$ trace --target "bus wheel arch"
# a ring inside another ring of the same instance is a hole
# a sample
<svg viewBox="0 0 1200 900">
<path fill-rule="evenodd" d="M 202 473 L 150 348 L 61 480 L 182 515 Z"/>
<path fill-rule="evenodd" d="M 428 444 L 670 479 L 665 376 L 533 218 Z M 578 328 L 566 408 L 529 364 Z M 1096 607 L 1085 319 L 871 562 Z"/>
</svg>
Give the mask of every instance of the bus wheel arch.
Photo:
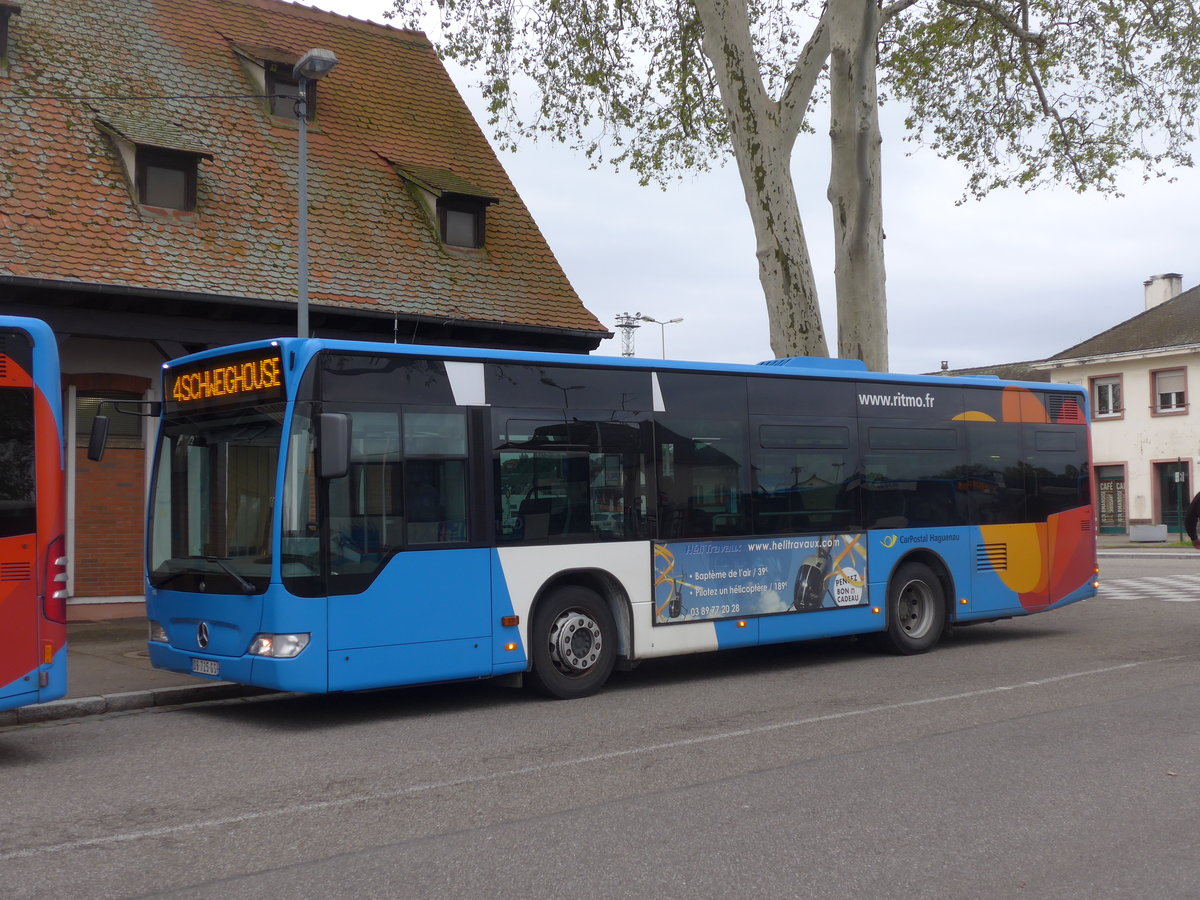
<svg viewBox="0 0 1200 900">
<path fill-rule="evenodd" d="M 891 571 L 886 590 L 887 628 L 876 635 L 876 643 L 886 651 L 902 655 L 910 655 L 925 652 L 935 647 L 948 626 L 953 608 L 954 582 L 944 561 L 933 552 L 915 551 L 902 558 Z"/>
<path fill-rule="evenodd" d="M 611 673 L 619 656 L 626 656 L 631 645 L 629 606 L 620 587 L 602 572 L 582 570 L 561 574 L 545 584 L 539 592 L 532 607 L 529 632 L 530 684 L 538 692 L 557 699 L 571 699 L 590 695 L 601 689 Z"/>
</svg>

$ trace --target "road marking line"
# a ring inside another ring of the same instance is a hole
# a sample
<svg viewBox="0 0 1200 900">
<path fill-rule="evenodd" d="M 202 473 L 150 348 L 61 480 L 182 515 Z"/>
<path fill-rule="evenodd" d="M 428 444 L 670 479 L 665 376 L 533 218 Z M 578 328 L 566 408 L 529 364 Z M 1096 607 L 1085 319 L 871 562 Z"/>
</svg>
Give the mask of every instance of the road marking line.
<svg viewBox="0 0 1200 900">
<path fill-rule="evenodd" d="M 47 846 L 0 852 L 0 862 L 173 835 L 181 833 L 241 824 L 269 818 L 303 814 L 365 803 L 379 803 L 436 790 L 481 784 L 651 753 L 739 738 L 878 713 L 896 711 L 1054 684 L 1065 681 L 1180 660 L 1186 656 L 1173 656 L 1163 658 L 1127 663 L 958 693 L 881 705 L 728 731 L 651 745 L 629 748 L 488 774 L 410 786 L 396 790 L 363 794 L 337 799 L 298 804 L 271 810 L 260 810 L 231 816 L 76 840 Z"/>
</svg>

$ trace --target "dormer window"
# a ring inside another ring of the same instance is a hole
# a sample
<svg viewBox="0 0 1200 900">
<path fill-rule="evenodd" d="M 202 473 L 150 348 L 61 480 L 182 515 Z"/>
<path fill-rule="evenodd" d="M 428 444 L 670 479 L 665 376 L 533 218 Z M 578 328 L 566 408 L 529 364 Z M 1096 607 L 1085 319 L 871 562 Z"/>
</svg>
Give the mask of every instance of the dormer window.
<svg viewBox="0 0 1200 900">
<path fill-rule="evenodd" d="M 293 71 L 302 58 L 294 52 L 287 49 L 263 45 L 236 44 L 231 46 L 234 53 L 253 88 L 265 97 L 265 109 L 274 118 L 295 123 L 297 117 L 297 102 L 299 98 L 299 82 Z M 307 83 L 307 110 L 306 121 L 314 123 L 317 109 L 317 78 L 310 78 Z"/>
<path fill-rule="evenodd" d="M 295 120 L 297 116 L 296 104 L 299 98 L 299 82 L 293 75 L 292 66 L 285 63 L 266 62 L 264 66 L 265 78 L 265 91 L 270 97 L 269 101 L 272 115 L 281 118 Z M 317 87 L 316 82 L 310 79 L 307 83 L 307 111 L 306 120 L 311 123 L 314 119 L 316 111 Z"/>
<path fill-rule="evenodd" d="M 0 75 L 6 75 L 8 70 L 8 53 L 10 22 L 10 17 L 21 13 L 21 6 L 15 3 L 0 1 Z"/>
<path fill-rule="evenodd" d="M 136 202 L 150 212 L 192 212 L 197 208 L 199 161 L 213 158 L 192 135 L 187 134 L 179 124 L 150 118 L 105 115 L 96 122 L 111 140 L 125 168 Z"/>
<path fill-rule="evenodd" d="M 198 155 L 151 147 L 139 146 L 136 153 L 136 181 L 138 202 L 144 205 L 186 211 L 195 210 Z"/>
<path fill-rule="evenodd" d="M 398 173 L 412 186 L 436 225 L 441 242 L 448 248 L 469 249 L 483 249 L 486 245 L 486 210 L 489 205 L 496 204 L 499 200 L 455 173 L 432 167 L 393 163 Z"/>
<path fill-rule="evenodd" d="M 469 248 L 480 248 L 484 246 L 487 201 L 481 198 L 456 194 L 443 194 L 437 201 L 438 219 L 443 243 L 449 246 Z"/>
</svg>

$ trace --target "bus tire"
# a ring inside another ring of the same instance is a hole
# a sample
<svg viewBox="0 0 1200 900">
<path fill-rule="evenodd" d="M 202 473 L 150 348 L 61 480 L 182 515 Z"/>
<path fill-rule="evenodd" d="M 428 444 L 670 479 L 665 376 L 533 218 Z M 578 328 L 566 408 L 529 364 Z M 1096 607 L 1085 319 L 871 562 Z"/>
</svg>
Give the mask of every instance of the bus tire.
<svg viewBox="0 0 1200 900">
<path fill-rule="evenodd" d="M 532 666 L 530 674 L 530 685 L 541 694 L 557 699 L 575 699 L 593 694 L 604 685 L 612 671 L 616 660 L 617 642 L 615 622 L 607 604 L 595 591 L 576 585 L 569 585 L 557 589 L 538 606 L 532 621 Z"/>
<path fill-rule="evenodd" d="M 887 629 L 877 637 L 881 648 L 896 654 L 908 655 L 926 652 L 934 647 L 942 635 L 946 619 L 946 600 L 942 583 L 931 569 L 922 563 L 913 561 L 900 565 L 889 582 L 887 604 Z"/>
</svg>

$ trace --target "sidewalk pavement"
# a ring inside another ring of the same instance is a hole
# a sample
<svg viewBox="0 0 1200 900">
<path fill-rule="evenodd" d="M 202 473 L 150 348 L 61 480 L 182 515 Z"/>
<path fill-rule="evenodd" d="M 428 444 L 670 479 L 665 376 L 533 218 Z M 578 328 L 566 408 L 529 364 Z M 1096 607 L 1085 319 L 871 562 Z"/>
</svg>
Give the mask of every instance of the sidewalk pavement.
<svg viewBox="0 0 1200 900">
<path fill-rule="evenodd" d="M 146 645 L 147 622 L 144 616 L 128 618 L 72 622 L 68 624 L 68 687 L 65 697 L 59 700 L 0 712 L 0 726 L 35 723 L 88 715 L 161 706 L 167 706 L 271 693 L 265 689 L 222 682 L 156 669 L 149 662 Z"/>
<path fill-rule="evenodd" d="M 143 615 L 134 617 L 72 622 L 68 627 L 68 691 L 62 700 L 0 712 L 0 726 L 41 722 L 101 713 L 258 695 L 271 691 L 154 669 L 149 662 L 146 649 L 147 622 Z M 1200 552 L 1185 543 L 1136 543 L 1123 535 L 1103 536 L 1098 539 L 1099 557 L 1136 557 L 1145 556 L 1194 559 L 1200 564 Z M 87 607 L 72 607 L 75 613 L 86 614 Z"/>
</svg>

